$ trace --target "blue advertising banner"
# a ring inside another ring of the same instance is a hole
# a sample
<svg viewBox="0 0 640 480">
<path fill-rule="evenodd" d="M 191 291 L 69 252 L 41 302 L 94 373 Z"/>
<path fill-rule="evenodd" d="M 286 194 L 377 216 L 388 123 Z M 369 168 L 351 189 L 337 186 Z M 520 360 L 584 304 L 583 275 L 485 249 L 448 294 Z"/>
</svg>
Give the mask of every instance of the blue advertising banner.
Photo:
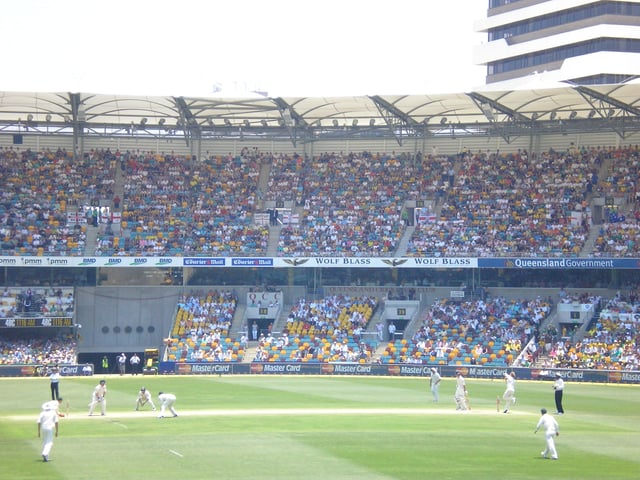
<svg viewBox="0 0 640 480">
<path fill-rule="evenodd" d="M 545 258 L 518 257 L 514 258 L 479 258 L 477 261 L 478 268 L 498 268 L 521 269 L 617 269 L 636 269 L 640 268 L 640 260 L 629 258 L 612 259 L 608 258 Z"/>
<path fill-rule="evenodd" d="M 532 380 L 553 381 L 557 372 L 569 382 L 610 383 L 619 383 L 640 385 L 640 371 L 588 370 L 489 367 L 469 365 L 463 366 L 450 366 L 415 364 L 390 364 L 324 363 L 320 364 L 275 362 L 229 363 L 203 363 L 159 362 L 158 374 L 169 375 L 280 375 L 336 375 L 430 377 L 430 368 L 436 367 L 443 377 L 455 377 L 458 370 L 467 378 L 490 379 L 502 379 L 505 373 L 514 371 L 519 380 Z M 0 365 L 0 377 L 31 377 L 48 375 L 47 367 L 40 365 Z M 94 368 L 92 364 L 60 365 L 60 375 L 65 376 L 82 376 L 93 375 Z"/>
<path fill-rule="evenodd" d="M 514 371 L 519 380 L 553 380 L 558 372 L 567 381 L 576 382 L 640 384 L 640 371 L 584 370 L 560 370 L 529 368 L 486 367 L 469 365 L 465 366 L 452 366 L 397 364 L 387 364 L 327 363 L 317 364 L 261 362 L 245 363 L 200 363 L 160 362 L 158 373 L 171 375 L 216 374 L 294 375 L 298 374 L 311 375 L 341 375 L 430 377 L 430 368 L 435 366 L 443 377 L 455 377 L 458 370 L 467 378 L 490 379 L 502 379 L 505 373 Z"/>
<path fill-rule="evenodd" d="M 47 376 L 51 373 L 49 367 L 42 365 L 0 365 L 0 377 L 43 377 Z M 62 376 L 91 376 L 95 370 L 93 364 L 71 364 L 69 365 L 59 365 L 59 374 Z"/>
<path fill-rule="evenodd" d="M 462 257 L 279 257 L 95 257 L 64 257 L 0 256 L 0 267 L 85 267 L 89 268 L 106 267 L 132 268 L 153 267 L 191 267 L 212 268 L 219 267 L 248 268 L 390 268 L 431 269 L 488 268 L 527 269 L 640 269 L 640 258 L 590 258 L 556 257 L 550 258 L 528 257 L 508 257 L 486 258 Z"/>
</svg>

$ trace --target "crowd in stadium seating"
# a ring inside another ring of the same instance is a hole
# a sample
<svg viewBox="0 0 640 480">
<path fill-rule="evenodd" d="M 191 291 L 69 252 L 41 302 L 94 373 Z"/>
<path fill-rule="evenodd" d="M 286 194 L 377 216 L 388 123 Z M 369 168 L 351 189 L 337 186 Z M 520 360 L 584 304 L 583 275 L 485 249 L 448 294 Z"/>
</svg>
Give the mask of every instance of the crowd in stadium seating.
<svg viewBox="0 0 640 480">
<path fill-rule="evenodd" d="M 400 156 L 363 152 L 346 154 L 340 153 L 323 154 L 306 162 L 298 170 L 298 177 L 294 183 L 302 186 L 303 213 L 300 224 L 283 228 L 278 245 L 278 254 L 288 256 L 321 254 L 327 256 L 368 256 L 393 255 L 407 224 L 401 217 L 405 200 L 417 199 L 419 185 L 423 180 L 413 160 L 404 155 Z"/>
<path fill-rule="evenodd" d="M 268 185 L 267 191 L 264 194 L 264 200 L 275 202 L 291 202 L 297 205 L 302 204 L 303 192 L 303 178 L 304 161 L 303 157 L 297 154 L 291 155 L 281 154 L 283 155 L 268 155 L 261 159 L 265 162 L 269 162 L 271 166 L 269 174 Z"/>
<path fill-rule="evenodd" d="M 539 256 L 578 255 L 587 238 L 589 218 L 587 191 L 599 164 L 591 156 L 549 151 L 535 156 L 521 150 L 515 153 L 483 152 L 462 154 L 456 164 L 455 180 L 449 183 L 439 217 L 435 221 L 422 224 L 413 234 L 409 249 L 412 254 L 434 253 L 449 256 L 489 256 L 512 255 Z"/>
<path fill-rule="evenodd" d="M 580 255 L 631 257 L 640 255 L 640 198 L 637 183 L 640 172 L 640 149 L 631 146 L 619 148 L 578 147 L 535 154 L 524 151 L 464 152 L 455 156 L 359 152 L 323 153 L 312 158 L 268 153 L 246 147 L 237 155 L 213 156 L 200 160 L 170 153 L 92 149 L 77 159 L 65 149 L 35 151 L 10 147 L 0 148 L 0 255 L 199 255 L 266 254 L 270 229 L 252 222 L 260 201 L 289 201 L 301 212 L 299 224 L 282 227 L 276 255 L 393 256 L 412 218 L 407 217 L 407 201 L 430 201 L 438 211 L 417 226 L 407 246 L 407 255 L 486 256 L 508 255 L 529 256 Z M 522 347 L 532 326 L 524 316 L 508 318 L 516 307 L 495 299 L 483 304 L 433 306 L 419 336 L 402 345 L 405 361 L 417 361 L 416 352 L 447 361 L 455 348 L 476 361 L 475 351 L 469 349 L 468 334 L 487 335 L 505 359 Z M 554 346 L 554 365 L 578 364 L 604 368 L 608 365 L 637 365 L 637 339 L 631 335 L 627 319 L 603 318 L 598 330 L 579 344 Z M 585 252 L 592 215 L 590 200 L 593 196 L 614 198 L 616 203 L 607 206 L 592 251 Z M 300 341 L 310 328 L 323 332 L 324 318 L 306 314 L 292 323 L 306 332 L 288 334 L 289 342 Z M 456 331 L 457 338 L 434 338 L 431 330 L 441 323 Z M 97 245 L 86 245 L 87 228 L 101 221 Z M 109 205 L 118 217 L 90 217 L 98 212 L 87 205 Z M 262 193 L 258 188 L 262 166 L 269 166 L 268 188 Z M 17 303 L 0 307 L 0 316 L 15 315 Z M 196 330 L 197 340 L 229 327 L 218 323 L 213 333 Z M 544 303 L 523 307 L 545 315 Z M 124 192 L 121 200 L 114 190 L 120 181 Z M 51 305 L 48 313 L 58 314 L 59 304 Z M 340 349 L 332 342 L 328 358 Z M 189 301 L 181 309 L 193 316 Z M 463 315 L 471 324 L 456 323 Z M 476 332 L 475 318 L 484 331 Z M 304 309 L 299 304 L 293 318 Z"/>
<path fill-rule="evenodd" d="M 367 296 L 353 298 L 345 295 L 334 295 L 315 300 L 308 300 L 304 297 L 299 299 L 297 303 L 293 305 L 287 319 L 287 331 L 300 335 L 308 335 L 312 334 L 329 335 L 342 339 L 352 335 L 356 337 L 361 336 L 378 304 L 378 298 Z"/>
<path fill-rule="evenodd" d="M 278 336 L 269 329 L 258 338 L 254 361 L 326 362 L 331 361 L 369 361 L 375 346 L 362 340 L 362 334 L 377 305 L 377 300 L 372 297 L 353 298 L 346 296 L 333 296 L 311 301 L 302 298 L 293 306 L 282 332 Z M 229 334 L 237 299 L 230 293 L 209 292 L 205 295 L 196 292 L 183 299 L 179 304 L 171 337 L 165 340 L 169 351 L 168 360 L 207 362 L 236 362 L 243 360 L 248 344 L 246 333 L 238 338 L 231 338 Z"/>
<path fill-rule="evenodd" d="M 527 343 L 537 332 L 540 325 L 549 313 L 552 305 L 549 300 L 538 297 L 534 299 L 509 301 L 501 297 L 484 301 L 455 302 L 450 300 L 439 300 L 432 305 L 419 328 L 411 338 L 390 341 L 381 357 L 374 360 L 373 353 L 379 342 L 365 339 L 364 333 L 378 304 L 376 297 L 354 297 L 335 295 L 314 300 L 300 299 L 291 308 L 286 323 L 279 335 L 269 331 L 260 335 L 253 361 L 264 362 L 282 361 L 291 362 L 357 362 L 455 364 L 465 363 L 500 366 L 511 365 Z M 168 343 L 174 359 L 178 361 L 239 361 L 238 351 L 246 351 L 246 340 L 228 338 L 231 323 L 212 325 L 205 321 L 201 310 L 203 305 L 210 305 L 211 293 L 206 302 L 201 296 L 191 295 L 180 303 L 172 337 Z"/>
<path fill-rule="evenodd" d="M 609 300 L 601 312 L 594 325 L 580 341 L 572 342 L 565 339 L 561 339 L 551 344 L 547 366 L 557 368 L 578 368 L 620 370 L 637 370 L 640 366 L 640 332 L 638 328 L 640 320 L 640 296 L 637 290 L 633 290 L 628 294 L 618 293 L 615 297 Z"/>
<path fill-rule="evenodd" d="M 367 341 L 364 334 L 378 305 L 376 297 L 351 297 L 344 295 L 334 295 L 312 300 L 301 298 L 292 306 L 280 335 L 275 335 L 270 331 L 260 336 L 254 361 L 327 362 L 362 362 L 440 364 L 475 364 L 491 366 L 509 366 L 523 352 L 521 366 L 532 365 L 537 359 L 537 353 L 544 353 L 547 359 L 542 366 L 550 368 L 588 368 L 614 370 L 637 370 L 640 366 L 640 334 L 637 328 L 640 317 L 640 292 L 632 289 L 628 294 L 619 293 L 605 304 L 597 321 L 582 340 L 575 342 L 550 330 L 540 332 L 540 327 L 553 308 L 553 301 L 538 296 L 532 299 L 507 300 L 501 296 L 459 302 L 451 299 L 436 300 L 427 311 L 421 324 L 412 336 L 390 341 L 379 359 L 372 356 L 378 341 Z M 238 299 L 232 291 L 190 291 L 179 300 L 171 336 L 166 341 L 169 361 L 232 362 L 242 361 L 248 345 L 246 334 L 241 339 L 229 336 Z M 0 341 L 0 364 L 60 364 L 76 362 L 76 343 L 74 337 L 66 333 L 57 337 L 7 338 Z M 559 293 L 559 303 L 590 303 L 598 307 L 601 298 L 587 293 L 568 293 L 561 289 Z M 13 298 L 14 291 L 5 288 L 4 299 Z M 524 346 L 535 336 L 539 343 L 530 345 L 523 353 Z M 53 298 L 63 298 L 52 289 Z"/>
<path fill-rule="evenodd" d="M 55 316 L 66 317 L 72 317 L 75 305 L 73 290 L 71 287 L 43 288 L 34 287 L 20 288 L 13 288 L 5 287 L 0 297 L 0 318 L 5 318 L 43 316 L 51 317 Z"/>
<path fill-rule="evenodd" d="M 585 244 L 591 219 L 590 196 L 595 193 L 602 197 L 622 198 L 633 204 L 638 198 L 635 189 L 639 160 L 637 147 L 619 150 L 594 148 L 590 149 L 571 149 L 566 152 L 546 152 L 533 157 L 522 151 L 510 155 L 498 152 L 488 153 L 466 154 L 460 159 L 455 180 L 447 191 L 438 221 L 419 225 L 411 240 L 408 253 L 421 254 L 484 256 L 513 255 L 537 256 L 578 255 Z M 598 255 L 635 256 L 640 250 L 634 239 L 640 214 L 637 205 L 633 220 L 619 225 L 621 218 L 607 214 L 594 253 Z M 605 161 L 608 174 L 603 181 L 598 180 Z"/>
<path fill-rule="evenodd" d="M 177 312 L 172 329 L 171 336 L 164 340 L 169 352 L 168 359 L 175 361 L 201 361 L 205 362 L 238 361 L 243 359 L 244 349 L 237 340 L 232 340 L 229 336 L 230 330 L 238 300 L 237 295 L 230 291 L 211 290 L 206 292 L 202 291 L 192 291 L 181 298 L 177 306 Z"/>
<path fill-rule="evenodd" d="M 268 227 L 254 224 L 254 216 L 261 201 L 289 201 L 300 214 L 298 223 L 286 225 L 281 231 L 276 255 L 393 256 L 406 229 L 413 222 L 407 202 L 420 201 L 434 205 L 434 212 L 418 224 L 407 246 L 407 255 L 474 256 L 506 255 L 541 256 L 590 254 L 600 256 L 635 256 L 640 250 L 637 240 L 640 212 L 637 182 L 640 161 L 638 148 L 575 148 L 531 154 L 527 152 L 465 152 L 455 156 L 359 152 L 324 153 L 311 158 L 262 152 L 254 148 L 244 148 L 240 153 L 198 159 L 169 153 L 92 149 L 76 161 L 66 149 L 36 151 L 6 147 L 0 150 L 0 180 L 5 187 L 0 195 L 0 253 L 7 255 L 203 255 L 264 254 L 268 246 Z M 590 201 L 593 195 L 617 199 L 616 205 L 609 205 L 592 252 L 584 252 L 592 216 Z M 97 245 L 86 245 L 86 228 L 96 222 L 101 226 Z M 261 193 L 258 187 L 262 165 L 268 166 L 267 190 Z M 109 212 L 96 212 L 95 204 L 109 206 Z M 123 189 L 123 199 L 115 193 L 116 183 Z"/>
<path fill-rule="evenodd" d="M 191 157 L 182 157 L 171 154 L 159 154 L 152 152 L 126 152 L 122 155 L 121 166 L 124 178 L 124 196 L 122 200 L 121 231 L 118 235 L 111 229 L 100 237 L 96 254 L 152 255 L 157 256 L 185 254 L 194 255 L 260 254 L 265 252 L 269 231 L 252 223 L 255 206 L 259 164 L 246 148 L 240 155 L 210 158 L 196 163 Z"/>
<path fill-rule="evenodd" d="M 538 297 L 528 300 L 507 300 L 501 296 L 484 300 L 480 299 L 471 301 L 457 302 L 450 299 L 442 299 L 435 302 L 428 310 L 420 326 L 411 338 L 390 342 L 381 359 L 383 363 L 468 364 L 497 365 L 510 365 L 515 359 L 532 336 L 536 335 L 541 324 L 550 312 L 552 306 L 548 299 Z"/>
<path fill-rule="evenodd" d="M 0 150 L 0 183 L 3 187 L 0 193 L 0 255 L 84 255 L 86 234 L 82 224 L 69 222 L 68 214 L 77 211 L 86 198 L 108 193 L 110 172 L 109 163 L 102 161 L 89 162 L 85 159 L 81 161 L 74 160 L 71 154 L 65 150 L 35 152 L 28 149 L 22 150 L 7 147 Z"/>
<path fill-rule="evenodd" d="M 378 299 L 370 296 L 352 297 L 345 295 L 334 295 L 312 300 L 301 298 L 292 306 L 280 338 L 270 334 L 260 337 L 254 361 L 322 362 L 367 362 L 371 360 L 375 346 L 375 342 L 366 341 L 363 334 L 378 304 Z"/>
<path fill-rule="evenodd" d="M 52 365 L 73 364 L 77 363 L 77 345 L 74 336 L 70 334 L 62 334 L 54 337 L 40 336 L 31 336 L 27 338 L 21 338 L 14 336 L 7 336 L 4 338 L 0 338 L 0 365 Z"/>
</svg>

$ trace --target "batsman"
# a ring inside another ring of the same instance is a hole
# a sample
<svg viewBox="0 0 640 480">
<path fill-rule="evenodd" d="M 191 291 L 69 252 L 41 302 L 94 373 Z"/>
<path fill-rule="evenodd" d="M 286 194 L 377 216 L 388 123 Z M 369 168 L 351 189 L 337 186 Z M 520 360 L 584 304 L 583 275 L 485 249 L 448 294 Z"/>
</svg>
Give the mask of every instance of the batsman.
<svg viewBox="0 0 640 480">
<path fill-rule="evenodd" d="M 92 395 L 92 399 L 89 405 L 89 416 L 93 415 L 94 410 L 96 405 L 100 404 L 101 408 L 101 415 L 104 416 L 106 415 L 106 397 L 107 389 L 105 380 L 100 380 L 99 384 L 95 386 Z"/>
</svg>

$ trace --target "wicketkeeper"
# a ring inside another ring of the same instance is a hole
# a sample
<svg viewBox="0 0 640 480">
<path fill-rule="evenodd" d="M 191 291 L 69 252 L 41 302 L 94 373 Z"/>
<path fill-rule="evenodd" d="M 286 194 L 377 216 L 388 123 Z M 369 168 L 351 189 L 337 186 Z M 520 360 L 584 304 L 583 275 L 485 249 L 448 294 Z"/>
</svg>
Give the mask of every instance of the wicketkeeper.
<svg viewBox="0 0 640 480">
<path fill-rule="evenodd" d="M 157 410 L 152 400 L 151 393 L 143 386 L 140 390 L 137 397 L 135 410 L 138 411 L 142 407 L 148 403 L 151 405 L 153 411 Z"/>
</svg>

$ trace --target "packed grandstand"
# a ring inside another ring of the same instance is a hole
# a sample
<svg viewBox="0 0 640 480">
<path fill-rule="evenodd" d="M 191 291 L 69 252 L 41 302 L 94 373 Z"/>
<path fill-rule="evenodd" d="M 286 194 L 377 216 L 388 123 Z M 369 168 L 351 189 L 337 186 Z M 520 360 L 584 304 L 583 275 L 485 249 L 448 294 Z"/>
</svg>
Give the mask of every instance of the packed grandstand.
<svg viewBox="0 0 640 480">
<path fill-rule="evenodd" d="M 637 186 L 640 163 L 639 147 L 573 147 L 539 152 L 463 151 L 454 155 L 357 152 L 313 155 L 279 154 L 246 147 L 236 155 L 214 155 L 197 160 L 185 155 L 104 148 L 88 150 L 79 160 L 63 148 L 37 151 L 7 146 L 0 150 L 0 232 L 1 256 L 182 257 L 186 256 L 361 257 L 516 257 L 634 258 L 640 255 L 640 198 Z M 433 300 L 399 335 L 391 334 L 379 313 L 387 297 L 331 295 L 298 298 L 288 303 L 287 310 L 255 334 L 235 316 L 238 304 L 246 300 L 226 289 L 188 289 L 176 303 L 173 324 L 164 341 L 164 358 L 177 362 L 346 362 L 390 364 L 529 366 L 637 370 L 639 358 L 637 325 L 640 302 L 639 285 L 630 285 L 608 298 L 579 292 L 543 297 L 532 290 L 529 297 L 513 299 L 497 294 Z M 0 344 L 0 364 L 76 363 L 76 337 L 64 334 L 44 339 L 27 337 L 4 336 Z M 5 324 L 32 315 L 57 318 L 73 315 L 73 292 L 33 285 L 33 294 L 42 299 L 35 313 L 26 311 L 25 300 L 32 288 L 5 288 L 0 313 Z M 592 305 L 594 314 L 579 337 L 560 330 L 552 315 L 560 302 Z M 610 199 L 596 211 L 595 199 Z M 265 208 L 273 204 L 290 208 Z"/>
<path fill-rule="evenodd" d="M 78 161 L 65 149 L 38 151 L 8 147 L 0 150 L 2 192 L 0 238 L 0 255 L 193 256 L 201 255 L 340 256 L 468 256 L 539 256 L 636 257 L 640 251 L 638 239 L 640 211 L 636 186 L 640 161 L 637 146 L 621 148 L 586 147 L 532 154 L 522 150 L 511 152 L 463 152 L 457 155 L 359 153 L 326 153 L 309 158 L 245 148 L 237 155 L 217 156 L 195 161 L 188 156 L 151 152 L 91 150 Z M 290 209 L 269 209 L 269 222 L 280 226 L 278 237 L 270 237 L 269 224 L 262 221 L 268 201 L 291 204 Z M 603 207 L 594 223 L 593 198 L 620 199 Z"/>
</svg>

